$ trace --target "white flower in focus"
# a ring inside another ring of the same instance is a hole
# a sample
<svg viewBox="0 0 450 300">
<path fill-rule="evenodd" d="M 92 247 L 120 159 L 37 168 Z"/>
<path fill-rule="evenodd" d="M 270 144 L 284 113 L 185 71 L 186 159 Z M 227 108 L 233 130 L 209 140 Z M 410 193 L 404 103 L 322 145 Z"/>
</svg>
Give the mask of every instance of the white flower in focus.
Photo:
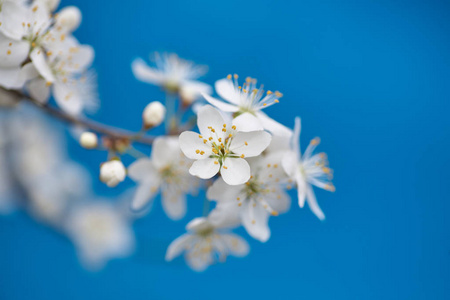
<svg viewBox="0 0 450 300">
<path fill-rule="evenodd" d="M 120 182 L 124 181 L 126 176 L 126 170 L 122 162 L 118 160 L 112 160 L 102 164 L 100 168 L 100 180 L 105 183 L 108 187 L 113 187 L 117 186 Z"/>
<path fill-rule="evenodd" d="M 193 102 L 192 99 L 200 97 L 201 93 L 210 94 L 211 92 L 211 87 L 207 84 L 196 80 L 207 72 L 207 67 L 195 65 L 193 62 L 181 59 L 175 54 L 162 53 L 164 54 L 155 53 L 154 58 L 156 64 L 156 68 L 150 67 L 140 58 L 134 60 L 132 64 L 132 69 L 135 76 L 139 80 L 148 83 L 160 86 L 170 93 L 179 93 L 183 96 L 189 95 L 189 101 Z"/>
<path fill-rule="evenodd" d="M 65 225 L 67 232 L 76 246 L 81 260 L 88 269 L 98 269 L 104 266 L 107 261 L 114 258 L 124 257 L 130 255 L 134 249 L 134 235 L 128 220 L 113 206 L 106 202 L 98 202 L 94 203 L 88 203 L 76 206 L 71 211 L 66 221 Z"/>
<path fill-rule="evenodd" d="M 250 235 L 254 238 L 264 242 L 268 240 L 270 236 L 270 230 L 268 224 L 268 220 L 271 215 L 276 216 L 280 213 L 286 212 L 290 206 L 290 197 L 284 190 L 287 183 L 288 179 L 281 165 L 281 159 L 284 153 L 276 153 L 263 158 L 259 157 L 251 161 L 252 175 L 250 179 L 246 184 L 234 186 L 227 185 L 221 178 L 217 179 L 207 192 L 207 198 L 210 200 L 216 200 L 217 204 L 215 208 L 210 214 L 213 223 L 216 222 L 225 223 L 230 226 L 237 225 L 241 223 Z"/>
<path fill-rule="evenodd" d="M 290 136 L 291 130 L 283 125 L 275 121 L 262 112 L 262 109 L 266 108 L 278 102 L 283 95 L 279 92 L 264 91 L 262 85 L 258 90 L 255 79 L 248 77 L 241 88 L 238 83 L 238 77 L 235 73 L 233 81 L 232 75 L 228 75 L 227 78 L 216 81 L 215 86 L 216 92 L 226 101 L 218 100 L 206 94 L 202 95 L 208 102 L 225 112 L 231 112 L 235 113 L 235 124 L 241 126 L 242 130 L 249 131 L 266 129 L 275 135 L 286 136 Z"/>
<path fill-rule="evenodd" d="M 83 132 L 80 137 L 79 141 L 81 146 L 87 149 L 93 149 L 97 147 L 98 143 L 98 138 L 96 134 L 91 132 Z"/>
<path fill-rule="evenodd" d="M 206 218 L 197 218 L 188 223 L 186 227 L 187 233 L 174 240 L 169 246 L 166 253 L 166 260 L 171 261 L 185 251 L 185 259 L 188 265 L 195 271 L 204 271 L 210 265 L 216 262 L 217 259 L 222 262 L 230 255 L 241 257 L 246 256 L 249 251 L 249 245 L 244 239 L 237 235 L 232 233 L 223 233 Z"/>
<path fill-rule="evenodd" d="M 190 175 L 188 171 L 190 164 L 186 158 L 181 152 L 177 138 L 173 137 L 158 137 L 154 142 L 150 160 L 147 158 L 142 158 L 131 164 L 128 170 L 130 178 L 138 182 L 139 186 L 133 199 L 132 206 L 132 210 L 140 210 L 156 196 L 160 190 L 162 194 L 162 205 L 165 212 L 171 219 L 177 220 L 185 216 L 186 210 L 186 194 L 194 191 L 199 184 L 198 179 Z"/>
<path fill-rule="evenodd" d="M 166 112 L 166 110 L 165 106 L 161 103 L 157 101 L 152 101 L 154 102 L 149 103 L 145 108 L 142 115 L 144 126 L 146 128 L 150 128 L 155 127 L 161 124 L 164 120 Z"/>
<path fill-rule="evenodd" d="M 219 172 L 226 183 L 232 185 L 242 184 L 248 181 L 250 177 L 250 166 L 244 158 L 258 156 L 269 144 L 271 140 L 271 135 L 264 131 L 240 132 L 238 127 L 234 125 L 226 124 L 220 113 L 214 108 L 208 105 L 200 109 L 197 122 L 200 134 L 189 131 L 181 133 L 179 138 L 181 150 L 188 158 L 196 160 L 191 167 L 189 171 L 192 175 L 205 179 L 211 178 Z"/>
<path fill-rule="evenodd" d="M 335 188 L 330 181 L 332 177 L 332 171 L 328 166 L 327 158 L 325 153 L 321 153 L 313 155 L 314 150 L 320 142 L 319 138 L 313 139 L 308 146 L 302 157 L 301 155 L 299 142 L 300 132 L 300 118 L 295 118 L 295 125 L 292 144 L 292 150 L 286 154 L 283 159 L 282 164 L 284 169 L 291 179 L 297 183 L 299 207 L 304 207 L 305 199 L 313 213 L 321 220 L 325 220 L 325 216 L 318 204 L 313 190 L 311 185 L 330 191 L 334 192 Z"/>
</svg>

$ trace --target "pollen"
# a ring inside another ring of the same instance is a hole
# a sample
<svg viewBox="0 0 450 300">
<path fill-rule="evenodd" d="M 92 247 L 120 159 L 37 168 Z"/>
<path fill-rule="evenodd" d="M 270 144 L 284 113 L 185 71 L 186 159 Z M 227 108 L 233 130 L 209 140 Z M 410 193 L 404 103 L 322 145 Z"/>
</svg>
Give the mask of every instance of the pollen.
<svg viewBox="0 0 450 300">
<path fill-rule="evenodd" d="M 278 167 L 278 164 L 274 164 L 273 167 L 276 168 Z"/>
<path fill-rule="evenodd" d="M 275 94 L 278 98 L 280 98 L 284 95 L 278 91 L 276 91 Z"/>
<path fill-rule="evenodd" d="M 263 103 L 263 106 L 267 106 L 267 103 Z"/>
<path fill-rule="evenodd" d="M 202 137 L 203 139 L 202 135 L 199 135 L 200 140 Z"/>
<path fill-rule="evenodd" d="M 234 74 L 234 79 L 238 79 L 239 75 L 238 77 L 238 74 Z"/>
<path fill-rule="evenodd" d="M 275 103 L 279 103 L 279 100 L 277 99 L 274 100 Z"/>
<path fill-rule="evenodd" d="M 195 154 L 199 154 L 200 152 L 201 151 L 197 149 L 195 152 L 197 153 Z"/>
<path fill-rule="evenodd" d="M 243 205 L 242 204 L 241 202 L 239 203 L 238 204 L 239 207 Z"/>
<path fill-rule="evenodd" d="M 34 6 L 36 7 L 33 7 L 32 11 L 35 12 L 37 11 L 38 7 L 39 6 Z"/>
<path fill-rule="evenodd" d="M 232 76 L 230 73 L 228 76 L 227 74 L 227 79 L 231 80 Z"/>
<path fill-rule="evenodd" d="M 269 95 L 273 94 L 273 92 L 269 90 L 267 91 L 267 95 Z"/>
<path fill-rule="evenodd" d="M 202 151 L 201 150 L 200 155 L 204 155 L 204 153 L 206 152 Z"/>
<path fill-rule="evenodd" d="M 12 43 L 10 41 L 9 46 L 12 46 Z"/>
<path fill-rule="evenodd" d="M 226 124 L 223 124 L 223 127 L 226 128 Z"/>
<path fill-rule="evenodd" d="M 50 56 L 54 53 L 52 51 L 48 51 L 47 54 L 47 56 Z"/>
<path fill-rule="evenodd" d="M 244 144 L 247 146 L 248 146 L 248 144 L 245 140 Z"/>
<path fill-rule="evenodd" d="M 279 215 L 277 211 L 273 211 L 271 212 L 272 216 L 278 216 Z"/>
<path fill-rule="evenodd" d="M 317 137 L 315 138 L 312 140 L 311 140 L 310 144 L 313 145 L 318 145 L 320 142 L 320 138 Z"/>
<path fill-rule="evenodd" d="M 7 55 L 10 55 L 11 54 L 11 50 L 7 50 Z"/>
<path fill-rule="evenodd" d="M 242 153 L 240 157 L 243 158 L 246 156 L 243 154 Z"/>
<path fill-rule="evenodd" d="M 222 128 L 222 131 L 225 132 L 226 132 L 226 128 Z"/>
<path fill-rule="evenodd" d="M 254 220 L 252 220 L 252 224 L 255 224 L 257 222 Z"/>
<path fill-rule="evenodd" d="M 204 144 L 206 144 L 207 140 L 205 139 L 203 140 Z"/>
<path fill-rule="evenodd" d="M 215 165 L 219 164 L 218 161 L 214 161 L 214 164 L 217 164 Z"/>
<path fill-rule="evenodd" d="M 267 167 L 270 168 L 271 166 L 271 164 L 267 164 Z"/>
<path fill-rule="evenodd" d="M 224 166 L 223 167 L 224 169 L 228 169 L 228 167 Z"/>
<path fill-rule="evenodd" d="M 233 130 L 236 130 L 236 126 L 234 124 L 232 127 Z"/>
<path fill-rule="evenodd" d="M 51 86 L 53 84 L 51 82 L 47 81 L 46 84 L 47 87 Z"/>
<path fill-rule="evenodd" d="M 240 201 L 240 197 L 237 197 L 237 201 Z"/>
<path fill-rule="evenodd" d="M 218 141 L 221 142 L 222 142 L 222 138 L 219 138 Z M 223 146 L 223 145 L 222 144 L 222 146 Z"/>
<path fill-rule="evenodd" d="M 228 137 L 229 138 L 231 138 L 233 135 L 230 133 Z"/>
<path fill-rule="evenodd" d="M 209 141 L 210 141 L 214 138 L 211 137 L 209 137 Z"/>
</svg>

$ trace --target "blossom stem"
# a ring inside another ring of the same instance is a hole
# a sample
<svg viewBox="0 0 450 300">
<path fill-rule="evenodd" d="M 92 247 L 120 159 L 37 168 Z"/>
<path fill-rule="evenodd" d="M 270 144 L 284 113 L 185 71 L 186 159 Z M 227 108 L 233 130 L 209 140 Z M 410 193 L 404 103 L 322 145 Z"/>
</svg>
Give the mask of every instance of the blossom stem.
<svg viewBox="0 0 450 300">
<path fill-rule="evenodd" d="M 122 129 L 112 127 L 107 125 L 83 118 L 76 117 L 68 114 L 62 111 L 47 104 L 43 104 L 31 97 L 27 95 L 20 91 L 12 90 L 6 91 L 20 99 L 23 99 L 29 102 L 35 106 L 41 109 L 51 116 L 63 121 L 74 125 L 78 125 L 86 128 L 99 134 L 114 138 L 122 139 L 126 139 L 140 144 L 148 145 L 152 145 L 154 137 L 148 136 L 143 136 L 139 133 L 129 131 Z"/>
<path fill-rule="evenodd" d="M 205 196 L 203 203 L 203 215 L 204 217 L 208 216 L 210 209 L 210 203 L 208 202 L 210 202 Z"/>
</svg>

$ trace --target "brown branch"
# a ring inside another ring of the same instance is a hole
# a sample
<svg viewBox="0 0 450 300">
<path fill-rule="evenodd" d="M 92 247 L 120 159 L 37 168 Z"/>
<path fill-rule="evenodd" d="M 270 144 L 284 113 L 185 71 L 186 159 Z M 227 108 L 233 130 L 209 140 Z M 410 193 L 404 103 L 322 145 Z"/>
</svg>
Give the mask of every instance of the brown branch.
<svg viewBox="0 0 450 300">
<path fill-rule="evenodd" d="M 60 120 L 74 125 L 78 125 L 86 128 L 99 134 L 104 135 L 108 137 L 120 139 L 126 139 L 138 143 L 146 145 L 150 145 L 153 143 L 154 137 L 146 136 L 134 132 L 116 128 L 100 123 L 84 118 L 79 118 L 68 114 L 62 111 L 47 104 L 43 104 L 29 96 L 25 94 L 20 91 L 12 90 L 7 91 L 19 99 L 22 99 L 27 101 L 46 112 L 48 114 Z"/>
</svg>

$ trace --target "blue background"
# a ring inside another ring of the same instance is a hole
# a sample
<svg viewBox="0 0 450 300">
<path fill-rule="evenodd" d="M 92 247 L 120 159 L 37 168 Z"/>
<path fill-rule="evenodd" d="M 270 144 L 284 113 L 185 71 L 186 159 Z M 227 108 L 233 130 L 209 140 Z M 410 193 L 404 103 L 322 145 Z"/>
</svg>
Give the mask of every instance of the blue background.
<svg viewBox="0 0 450 300">
<path fill-rule="evenodd" d="M 213 266 L 204 273 L 196 273 L 187 268 L 181 258 L 169 264 L 163 258 L 167 244 L 184 231 L 184 225 L 192 218 L 201 214 L 201 199 L 192 199 L 189 204 L 189 213 L 182 221 L 172 222 L 163 213 L 159 202 L 148 216 L 135 223 L 138 245 L 135 255 L 127 259 L 113 261 L 101 272 L 89 273 L 80 266 L 71 243 L 21 213 L 0 220 L 0 299 L 191 299 L 450 299 L 450 238 L 448 188 L 450 164 L 448 153 L 450 144 L 449 91 L 450 37 L 449 5 L 447 1 L 346 0 L 246 1 L 174 1 L 64 0 L 62 5 L 77 4 L 85 16 L 77 35 L 80 41 L 94 46 L 102 107 L 94 119 L 130 129 L 138 129 L 140 125 L 139 111 L 150 101 L 164 99 L 158 88 L 136 81 L 130 70 L 131 60 L 137 56 L 146 57 L 151 51 L 174 51 L 183 57 L 211 66 L 205 80 L 210 83 L 231 73 L 256 77 L 269 89 L 282 91 L 286 97 L 268 112 L 275 118 L 292 127 L 294 116 L 301 115 L 303 128 L 301 140 L 304 144 L 317 135 L 323 139 L 318 151 L 326 151 L 334 171 L 337 190 L 334 194 L 315 189 L 327 219 L 322 223 L 306 208 L 302 210 L 294 203 L 289 213 L 270 220 L 273 235 L 265 245 L 251 239 L 241 230 L 251 243 L 251 254 L 245 258 L 229 258 L 226 264 Z M 94 175 L 105 154 L 87 152 L 72 143 L 71 154 L 76 160 L 84 161 Z M 95 180 L 94 187 L 100 195 L 113 196 L 132 184 L 128 181 L 116 190 L 107 190 Z"/>
</svg>

